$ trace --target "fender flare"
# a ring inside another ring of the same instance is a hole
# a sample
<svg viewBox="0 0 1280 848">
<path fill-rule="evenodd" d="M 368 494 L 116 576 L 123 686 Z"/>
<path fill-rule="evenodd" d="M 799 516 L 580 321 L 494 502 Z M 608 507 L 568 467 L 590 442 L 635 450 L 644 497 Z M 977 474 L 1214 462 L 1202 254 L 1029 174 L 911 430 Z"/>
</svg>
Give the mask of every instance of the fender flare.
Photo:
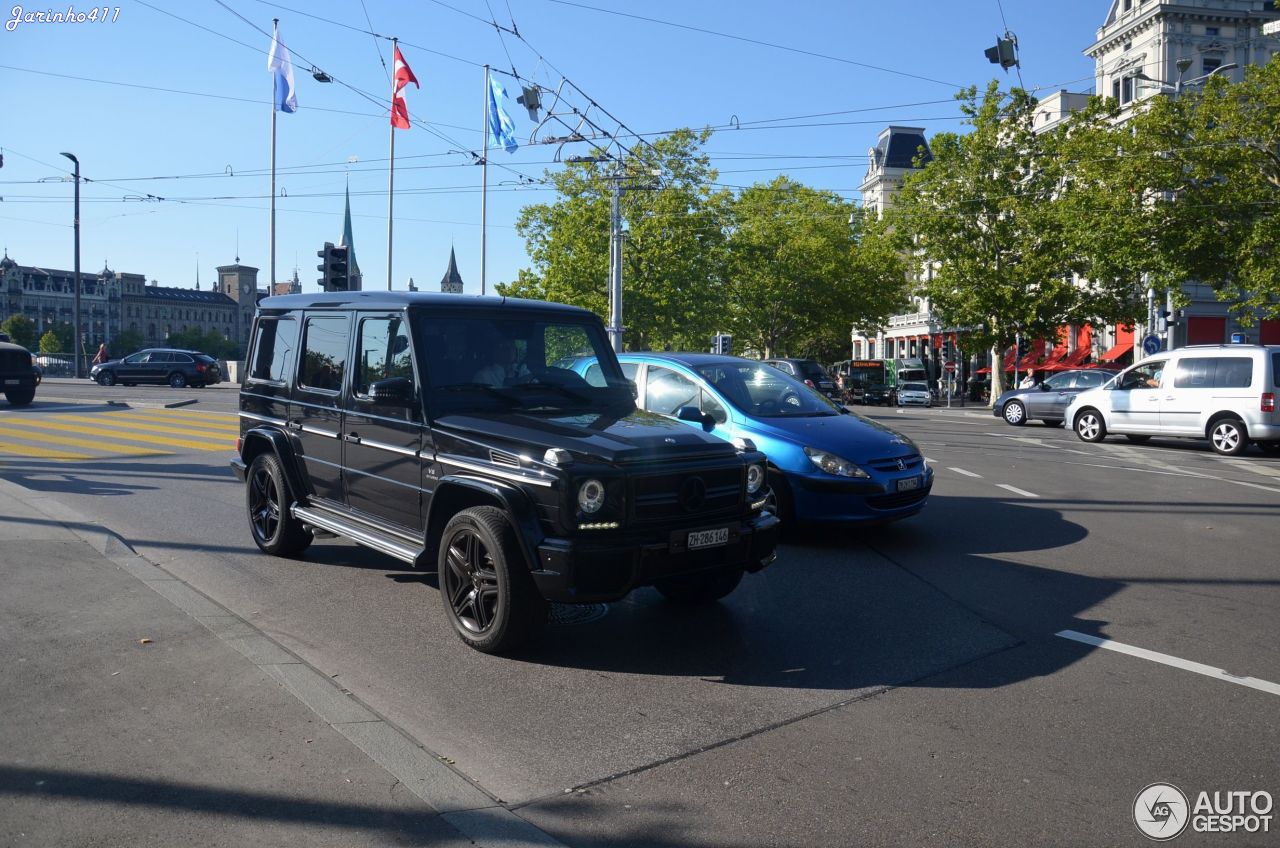
<svg viewBox="0 0 1280 848">
<path fill-rule="evenodd" d="M 277 429 L 268 427 L 256 427 L 249 430 L 241 437 L 241 455 L 248 466 L 258 454 L 269 451 L 273 452 L 279 461 L 294 498 L 302 503 L 309 489 L 305 483 L 305 478 L 296 459 L 297 455 L 292 438 L 287 434 Z"/>
<path fill-rule="evenodd" d="M 440 539 L 438 535 L 454 512 L 444 515 L 445 506 L 457 500 L 450 494 L 462 494 L 464 501 L 497 502 L 506 514 L 508 522 L 515 533 L 526 567 L 531 571 L 537 570 L 539 561 L 538 546 L 545 537 L 535 508 L 526 493 L 517 487 L 485 479 L 461 475 L 446 475 L 440 479 L 432 494 L 426 518 L 427 538 L 424 553 L 430 555 L 430 562 L 422 564 L 434 570 Z"/>
</svg>

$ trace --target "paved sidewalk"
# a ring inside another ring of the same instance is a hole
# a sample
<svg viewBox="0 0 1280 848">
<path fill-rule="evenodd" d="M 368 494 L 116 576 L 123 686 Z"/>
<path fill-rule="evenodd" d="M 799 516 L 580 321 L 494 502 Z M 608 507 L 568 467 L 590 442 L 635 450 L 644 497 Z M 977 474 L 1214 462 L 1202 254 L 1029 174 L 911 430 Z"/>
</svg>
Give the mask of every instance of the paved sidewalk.
<svg viewBox="0 0 1280 848">
<path fill-rule="evenodd" d="M 559 845 L 504 808 L 248 624 L 132 552 L 118 537 L 62 507 L 57 501 L 0 479 L 0 659 L 4 674 L 0 702 L 0 844 L 22 846 L 275 846 L 428 845 Z"/>
</svg>

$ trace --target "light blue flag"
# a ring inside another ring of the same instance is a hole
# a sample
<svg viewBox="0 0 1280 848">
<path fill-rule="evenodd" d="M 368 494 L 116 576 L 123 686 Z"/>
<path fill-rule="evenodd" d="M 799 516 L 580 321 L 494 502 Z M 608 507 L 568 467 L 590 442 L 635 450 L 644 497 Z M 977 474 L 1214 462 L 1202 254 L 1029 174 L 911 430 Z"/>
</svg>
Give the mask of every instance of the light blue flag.
<svg viewBox="0 0 1280 848">
<path fill-rule="evenodd" d="M 514 123 L 503 107 L 502 102 L 506 95 L 504 86 L 490 75 L 489 82 L 488 114 L 489 122 L 490 139 L 488 146 L 493 147 L 499 144 L 505 148 L 508 153 L 513 153 L 518 147 L 514 133 Z"/>
<path fill-rule="evenodd" d="M 287 48 L 278 37 L 278 32 L 273 35 L 267 66 L 268 71 L 275 74 L 273 98 L 275 110 L 290 113 L 296 112 L 298 107 L 293 67 L 290 54 Z"/>
</svg>

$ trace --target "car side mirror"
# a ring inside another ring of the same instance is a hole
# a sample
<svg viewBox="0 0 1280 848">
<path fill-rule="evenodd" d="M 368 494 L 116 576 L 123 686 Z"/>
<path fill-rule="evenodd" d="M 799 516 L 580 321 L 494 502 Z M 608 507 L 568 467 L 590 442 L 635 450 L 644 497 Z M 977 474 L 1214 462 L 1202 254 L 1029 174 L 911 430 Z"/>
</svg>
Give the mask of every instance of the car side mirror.
<svg viewBox="0 0 1280 848">
<path fill-rule="evenodd" d="M 685 406 L 678 409 L 676 417 L 680 420 L 695 423 L 700 423 L 705 432 L 709 432 L 715 427 L 715 418 L 708 413 L 703 413 L 698 407 L 692 406 Z"/>
<path fill-rule="evenodd" d="M 414 393 L 413 381 L 403 377 L 394 377 L 373 382 L 370 386 L 370 395 L 376 403 L 408 406 L 412 404 Z"/>
<path fill-rule="evenodd" d="M 1043 382 L 1038 384 L 1038 388 L 1042 391 L 1048 391 L 1052 389 L 1052 388 L 1047 382 Z"/>
</svg>

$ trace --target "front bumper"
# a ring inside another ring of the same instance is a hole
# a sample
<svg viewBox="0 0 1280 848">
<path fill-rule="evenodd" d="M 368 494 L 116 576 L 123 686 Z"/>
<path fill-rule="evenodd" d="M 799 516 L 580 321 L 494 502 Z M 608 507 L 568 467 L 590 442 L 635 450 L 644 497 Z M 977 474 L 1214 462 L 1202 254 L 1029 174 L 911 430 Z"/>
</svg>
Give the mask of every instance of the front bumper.
<svg viewBox="0 0 1280 848">
<path fill-rule="evenodd" d="M 23 389 L 27 388 L 34 389 L 37 385 L 34 372 L 29 371 L 24 373 L 4 374 L 0 381 L 0 388 L 6 390 Z"/>
<path fill-rule="evenodd" d="M 780 521 L 773 515 L 765 512 L 753 518 L 728 522 L 728 540 L 725 545 L 699 550 L 688 550 L 683 543 L 690 531 L 725 527 L 725 522 L 703 527 L 689 527 L 674 531 L 657 530 L 587 538 L 547 538 L 538 547 L 539 568 L 531 573 L 539 590 L 548 601 L 567 603 L 607 602 L 621 599 L 634 589 L 664 578 L 703 571 L 737 568 L 752 572 L 762 569 L 774 559 Z"/>
<path fill-rule="evenodd" d="M 247 465 L 240 457 L 236 457 L 230 460 L 230 466 L 239 482 L 244 483 L 247 478 Z"/>
<path fill-rule="evenodd" d="M 799 521 L 829 523 L 878 523 L 908 517 L 922 510 L 931 491 L 934 476 L 932 470 L 927 468 L 914 474 L 874 479 L 842 478 L 825 475 L 784 473 L 793 499 L 795 516 Z M 918 481 L 916 489 L 897 491 L 898 480 L 914 477 Z"/>
</svg>

